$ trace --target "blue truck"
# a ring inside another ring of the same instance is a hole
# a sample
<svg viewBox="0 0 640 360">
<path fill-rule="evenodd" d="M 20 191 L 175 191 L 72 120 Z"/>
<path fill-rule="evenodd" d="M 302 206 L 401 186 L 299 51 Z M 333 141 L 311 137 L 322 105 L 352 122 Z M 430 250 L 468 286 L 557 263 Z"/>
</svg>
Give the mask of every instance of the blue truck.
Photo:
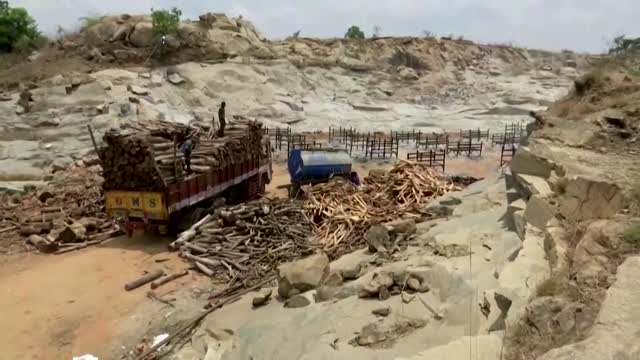
<svg viewBox="0 0 640 360">
<path fill-rule="evenodd" d="M 327 182 L 333 178 L 340 177 L 350 180 L 359 185 L 359 180 L 357 174 L 352 171 L 352 159 L 347 153 L 341 150 L 305 150 L 295 149 L 291 151 L 288 162 L 288 168 L 291 181 L 291 185 L 289 189 L 289 196 L 293 198 L 297 197 L 301 192 L 301 185 L 315 184 Z"/>
</svg>

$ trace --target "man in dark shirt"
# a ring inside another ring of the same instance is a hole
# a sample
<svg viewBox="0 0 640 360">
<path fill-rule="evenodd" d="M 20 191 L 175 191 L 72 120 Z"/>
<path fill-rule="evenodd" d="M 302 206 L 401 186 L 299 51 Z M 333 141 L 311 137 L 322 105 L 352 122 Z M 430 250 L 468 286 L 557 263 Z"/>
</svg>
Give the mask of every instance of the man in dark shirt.
<svg viewBox="0 0 640 360">
<path fill-rule="evenodd" d="M 220 128 L 218 132 L 218 136 L 223 137 L 224 135 L 224 131 L 226 124 L 225 111 L 226 103 L 223 101 L 220 106 L 218 113 L 219 120 L 220 124 Z"/>
<path fill-rule="evenodd" d="M 190 161 L 191 155 L 192 152 L 195 147 L 195 143 L 192 138 L 188 136 L 188 132 L 186 130 L 185 132 L 185 139 L 181 146 L 180 145 L 180 150 L 183 154 L 184 155 L 187 174 L 188 176 L 192 173 L 190 165 Z"/>
</svg>

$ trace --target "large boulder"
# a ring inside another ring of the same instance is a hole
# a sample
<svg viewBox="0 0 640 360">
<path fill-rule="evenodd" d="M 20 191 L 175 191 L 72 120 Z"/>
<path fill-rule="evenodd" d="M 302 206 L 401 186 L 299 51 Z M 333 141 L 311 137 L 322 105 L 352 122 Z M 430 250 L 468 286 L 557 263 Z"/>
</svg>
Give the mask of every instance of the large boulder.
<svg viewBox="0 0 640 360">
<path fill-rule="evenodd" d="M 369 229 L 365 235 L 365 238 L 368 244 L 370 252 L 386 252 L 390 250 L 391 246 L 391 240 L 388 229 L 384 226 L 380 225 L 374 225 Z"/>
<path fill-rule="evenodd" d="M 558 165 L 546 159 L 540 157 L 533 154 L 528 147 L 521 146 L 516 153 L 511 162 L 510 167 L 512 173 L 517 174 L 524 174 L 537 176 L 545 178 L 549 178 L 553 170 L 558 168 Z"/>
<path fill-rule="evenodd" d="M 303 293 L 317 288 L 329 275 L 330 268 L 329 265 L 329 259 L 325 253 L 320 253 L 298 261 L 281 265 L 278 269 L 278 293 L 282 298 L 287 299 L 291 296 L 292 292 Z"/>
<path fill-rule="evenodd" d="M 97 24 L 88 28 L 83 31 L 84 43 L 89 46 L 99 46 L 104 44 L 108 42 L 113 36 L 120 27 L 115 18 L 104 18 Z"/>
<path fill-rule="evenodd" d="M 616 184 L 600 181 L 587 179 L 582 177 L 578 177 L 567 181 L 564 194 L 560 202 L 560 212 L 567 220 L 578 221 L 610 217 L 625 207 L 625 200 L 621 190 Z"/>
<path fill-rule="evenodd" d="M 611 261 L 608 255 L 613 251 L 620 248 L 620 233 L 623 228 L 621 224 L 608 220 L 599 220 L 592 223 L 586 228 L 583 236 L 579 241 L 573 254 L 572 270 L 576 273 L 576 280 L 580 283 L 587 283 L 592 285 L 605 284 L 614 273 L 617 266 L 615 262 Z"/>
<path fill-rule="evenodd" d="M 151 46 L 153 41 L 153 26 L 151 22 L 141 22 L 136 24 L 129 36 L 129 42 L 136 47 L 142 48 Z"/>
<path fill-rule="evenodd" d="M 221 13 L 208 13 L 199 16 L 199 22 L 202 27 L 209 29 L 213 29 L 215 28 L 227 31 L 238 32 L 240 31 L 239 26 L 236 20 L 232 19 Z"/>
<path fill-rule="evenodd" d="M 527 207 L 524 213 L 524 218 L 527 223 L 541 230 L 545 229 L 548 221 L 555 217 L 557 211 L 555 207 L 551 204 L 547 198 L 539 195 L 534 195 L 528 200 Z"/>
<path fill-rule="evenodd" d="M 253 45 L 251 41 L 240 33 L 222 30 L 217 28 L 215 28 L 206 32 L 207 39 L 213 44 L 217 44 L 226 55 L 240 55 L 252 49 Z"/>
<path fill-rule="evenodd" d="M 407 67 L 399 67 L 398 70 L 399 77 L 404 80 L 412 81 L 417 80 L 421 77 L 417 73 L 414 69 Z"/>
<path fill-rule="evenodd" d="M 553 192 L 549 183 L 545 178 L 538 176 L 522 174 L 515 174 L 515 180 L 518 187 L 524 197 L 528 198 L 533 195 L 541 195 L 545 196 L 550 194 Z"/>
</svg>

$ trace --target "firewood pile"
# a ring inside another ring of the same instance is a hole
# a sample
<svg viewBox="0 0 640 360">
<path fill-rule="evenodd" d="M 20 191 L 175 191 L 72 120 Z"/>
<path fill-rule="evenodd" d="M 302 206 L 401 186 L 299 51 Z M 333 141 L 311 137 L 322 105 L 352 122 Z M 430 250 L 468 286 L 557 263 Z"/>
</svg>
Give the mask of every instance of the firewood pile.
<svg viewBox="0 0 640 360">
<path fill-rule="evenodd" d="M 180 256 L 192 263 L 201 272 L 213 278 L 224 280 L 228 285 L 228 289 L 238 289 L 251 286 L 269 276 L 273 276 L 278 265 L 314 253 L 318 247 L 311 242 L 312 229 L 299 201 L 289 200 L 273 200 L 264 199 L 218 210 L 213 214 L 208 215 L 189 230 L 181 234 L 170 247 L 180 251 Z"/>
<path fill-rule="evenodd" d="M 223 299 L 232 297 L 251 287 L 275 276 L 279 265 L 314 253 L 319 249 L 323 249 L 332 260 L 365 245 L 364 234 L 372 226 L 407 217 L 419 219 L 432 216 L 425 208 L 430 200 L 458 188 L 452 180 L 437 174 L 431 169 L 418 164 L 401 162 L 389 172 L 373 172 L 359 188 L 346 181 L 338 180 L 312 187 L 306 200 L 263 199 L 217 210 L 204 218 L 182 234 L 169 246 L 200 272 L 212 278 L 222 280 L 226 285 L 222 290 L 212 295 L 210 299 Z"/>
<path fill-rule="evenodd" d="M 183 154 L 178 148 L 185 138 L 191 138 L 196 144 L 191 156 L 191 169 L 196 174 L 225 168 L 230 165 L 242 163 L 253 158 L 260 158 L 265 155 L 261 142 L 264 134 L 261 123 L 241 117 L 235 117 L 234 121 L 226 128 L 224 137 L 217 137 L 213 129 L 193 125 L 189 126 L 165 121 L 143 121 L 125 124 L 118 130 L 112 130 L 105 133 L 103 140 L 107 146 L 100 151 L 102 162 L 105 190 L 163 191 L 167 185 L 183 180 L 186 176 Z"/>
<path fill-rule="evenodd" d="M 264 199 L 216 211 L 182 234 L 172 245 L 175 250 L 179 249 L 181 256 L 191 262 L 202 272 L 212 277 L 224 279 L 228 282 L 247 280 L 252 283 L 273 273 L 279 264 L 313 252 L 321 247 L 332 259 L 365 245 L 364 234 L 370 226 L 408 217 L 419 218 L 432 216 L 423 208 L 434 198 L 457 188 L 452 181 L 438 174 L 428 167 L 413 163 L 402 162 L 388 172 L 375 172 L 365 179 L 364 185 L 359 188 L 344 180 L 338 180 L 312 187 L 306 201 L 278 200 Z"/>
<path fill-rule="evenodd" d="M 107 218 L 104 207 L 100 176 L 89 169 L 78 168 L 57 174 L 44 188 L 32 189 L 24 194 L 0 194 L 0 233 L 3 239 L 0 249 L 5 252 L 18 252 L 35 248 L 42 252 L 60 254 L 99 244 L 121 233 L 117 225 Z"/>
<path fill-rule="evenodd" d="M 457 188 L 451 180 L 436 173 L 433 169 L 418 163 L 402 161 L 388 172 L 384 171 L 372 171 L 360 188 L 347 181 L 339 180 L 314 186 L 307 194 L 308 198 L 304 206 L 308 217 L 313 220 L 316 239 L 327 253 L 337 257 L 365 245 L 364 234 L 373 225 L 380 224 L 403 218 L 427 218 L 431 216 L 424 208 L 431 200 Z"/>
<path fill-rule="evenodd" d="M 424 205 L 429 203 L 434 199 L 454 190 L 460 190 L 452 180 L 438 173 L 433 169 L 421 163 L 406 161 L 401 161 L 388 172 L 374 172 L 363 181 L 369 187 L 364 190 L 373 193 L 378 193 L 385 194 L 388 199 L 396 204 L 396 208 L 402 212 L 406 211 L 411 212 L 419 211 Z"/>
</svg>

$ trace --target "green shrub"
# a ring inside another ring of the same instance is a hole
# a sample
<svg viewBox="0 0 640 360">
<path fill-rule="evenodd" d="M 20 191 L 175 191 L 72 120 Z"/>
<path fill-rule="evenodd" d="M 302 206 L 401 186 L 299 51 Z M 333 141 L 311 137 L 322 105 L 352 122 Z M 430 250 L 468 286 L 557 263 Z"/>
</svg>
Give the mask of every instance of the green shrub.
<svg viewBox="0 0 640 360">
<path fill-rule="evenodd" d="M 601 69 L 596 69 L 589 72 L 578 79 L 577 78 L 574 82 L 575 93 L 579 96 L 583 96 L 598 84 L 602 80 L 603 74 Z"/>
<path fill-rule="evenodd" d="M 33 50 L 42 46 L 43 39 L 40 37 L 33 39 L 27 36 L 23 36 L 18 39 L 15 43 L 13 47 L 13 52 L 20 53 L 28 53 Z"/>
<path fill-rule="evenodd" d="M 154 34 L 159 35 L 168 35 L 177 33 L 180 22 L 182 11 L 174 7 L 170 10 L 158 10 L 152 12 L 152 18 L 153 30 Z"/>
<path fill-rule="evenodd" d="M 627 38 L 624 34 L 615 38 L 614 39 L 610 48 L 609 51 L 610 54 L 632 53 L 636 53 L 640 52 L 640 38 Z"/>
<path fill-rule="evenodd" d="M 636 245 L 640 245 L 640 224 L 636 224 L 638 225 L 632 226 L 629 228 L 623 233 L 623 237 L 626 242 L 632 244 Z"/>
<path fill-rule="evenodd" d="M 351 26 L 348 30 L 345 35 L 345 38 L 350 39 L 364 39 L 365 35 L 363 31 L 357 26 Z"/>
<path fill-rule="evenodd" d="M 0 1 L 0 52 L 27 51 L 32 50 L 42 43 L 43 38 L 38 30 L 34 19 L 28 13 L 26 9 L 22 8 L 14 8 L 9 6 L 7 1 Z"/>
</svg>

